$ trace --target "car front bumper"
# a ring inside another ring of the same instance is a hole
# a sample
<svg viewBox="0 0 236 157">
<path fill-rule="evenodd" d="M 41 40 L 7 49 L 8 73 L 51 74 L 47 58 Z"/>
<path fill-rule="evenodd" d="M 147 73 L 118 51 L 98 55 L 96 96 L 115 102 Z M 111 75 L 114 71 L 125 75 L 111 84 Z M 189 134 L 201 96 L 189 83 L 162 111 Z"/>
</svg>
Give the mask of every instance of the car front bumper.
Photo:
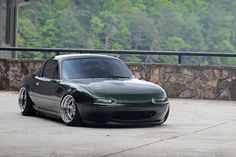
<svg viewBox="0 0 236 157">
<path fill-rule="evenodd" d="M 168 101 L 162 103 L 153 105 L 146 105 L 138 104 L 132 105 L 120 104 L 110 105 L 88 104 L 78 105 L 79 112 L 81 116 L 82 121 L 86 124 L 102 124 L 123 125 L 136 125 L 155 124 L 159 124 L 163 121 L 165 116 L 167 113 L 169 108 L 169 104 Z"/>
</svg>

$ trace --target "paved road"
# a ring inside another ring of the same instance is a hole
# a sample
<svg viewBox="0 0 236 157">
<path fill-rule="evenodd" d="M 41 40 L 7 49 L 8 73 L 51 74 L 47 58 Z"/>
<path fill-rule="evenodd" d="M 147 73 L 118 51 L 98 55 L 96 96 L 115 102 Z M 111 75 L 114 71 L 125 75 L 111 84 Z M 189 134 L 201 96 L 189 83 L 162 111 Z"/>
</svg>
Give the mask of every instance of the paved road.
<svg viewBox="0 0 236 157">
<path fill-rule="evenodd" d="M 29 117 L 21 116 L 17 104 L 17 94 L 12 92 L 0 92 L 0 157 L 53 157 L 134 157 L 199 157 L 223 157 L 221 156 L 231 157 L 236 156 L 236 102 L 230 101 L 214 101 L 198 100 L 170 99 L 171 107 L 170 117 L 165 125 L 160 126 L 128 128 L 88 127 L 69 127 L 56 120 L 40 117 Z"/>
</svg>

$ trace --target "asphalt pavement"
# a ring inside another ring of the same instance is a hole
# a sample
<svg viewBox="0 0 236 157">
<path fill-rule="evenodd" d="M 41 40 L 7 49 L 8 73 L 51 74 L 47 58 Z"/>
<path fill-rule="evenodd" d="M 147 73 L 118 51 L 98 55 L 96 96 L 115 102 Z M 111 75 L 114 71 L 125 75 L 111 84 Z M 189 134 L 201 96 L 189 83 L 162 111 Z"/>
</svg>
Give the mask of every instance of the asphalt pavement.
<svg viewBox="0 0 236 157">
<path fill-rule="evenodd" d="M 180 99 L 170 99 L 171 110 L 169 118 L 164 125 L 158 126 L 124 127 L 100 127 L 96 126 L 76 127 L 68 127 L 58 120 L 41 116 L 29 117 L 21 115 L 17 103 L 17 93 L 13 92 L 0 92 L 0 157 L 224 157 L 236 157 L 236 101 L 202 100 Z"/>
</svg>

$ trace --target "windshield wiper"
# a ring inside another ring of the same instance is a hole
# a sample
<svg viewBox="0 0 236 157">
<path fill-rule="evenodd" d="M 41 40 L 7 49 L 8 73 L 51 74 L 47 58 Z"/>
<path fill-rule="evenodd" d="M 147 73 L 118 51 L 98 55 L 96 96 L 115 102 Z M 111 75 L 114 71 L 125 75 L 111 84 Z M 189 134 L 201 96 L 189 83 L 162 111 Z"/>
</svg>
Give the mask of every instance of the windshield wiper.
<svg viewBox="0 0 236 157">
<path fill-rule="evenodd" d="M 111 78 L 132 78 L 129 76 L 117 75 L 112 75 L 107 77 Z"/>
</svg>

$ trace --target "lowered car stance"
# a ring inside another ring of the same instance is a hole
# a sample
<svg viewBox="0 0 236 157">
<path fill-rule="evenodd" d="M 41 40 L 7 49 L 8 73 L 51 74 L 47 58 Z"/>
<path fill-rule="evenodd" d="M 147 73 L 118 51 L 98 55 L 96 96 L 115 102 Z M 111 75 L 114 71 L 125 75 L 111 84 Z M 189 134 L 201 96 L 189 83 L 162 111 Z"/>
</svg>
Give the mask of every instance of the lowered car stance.
<svg viewBox="0 0 236 157">
<path fill-rule="evenodd" d="M 20 90 L 18 102 L 22 115 L 33 115 L 37 112 L 46 115 L 62 119 L 65 124 L 72 126 L 86 124 L 110 124 L 125 125 L 162 124 L 167 120 L 170 108 L 166 93 L 160 86 L 146 81 L 135 79 L 131 71 L 124 62 L 114 57 L 103 55 L 81 54 L 72 54 L 68 55 L 60 55 L 46 61 L 44 64 L 36 74 L 26 76 L 23 80 L 22 86 Z"/>
</svg>

